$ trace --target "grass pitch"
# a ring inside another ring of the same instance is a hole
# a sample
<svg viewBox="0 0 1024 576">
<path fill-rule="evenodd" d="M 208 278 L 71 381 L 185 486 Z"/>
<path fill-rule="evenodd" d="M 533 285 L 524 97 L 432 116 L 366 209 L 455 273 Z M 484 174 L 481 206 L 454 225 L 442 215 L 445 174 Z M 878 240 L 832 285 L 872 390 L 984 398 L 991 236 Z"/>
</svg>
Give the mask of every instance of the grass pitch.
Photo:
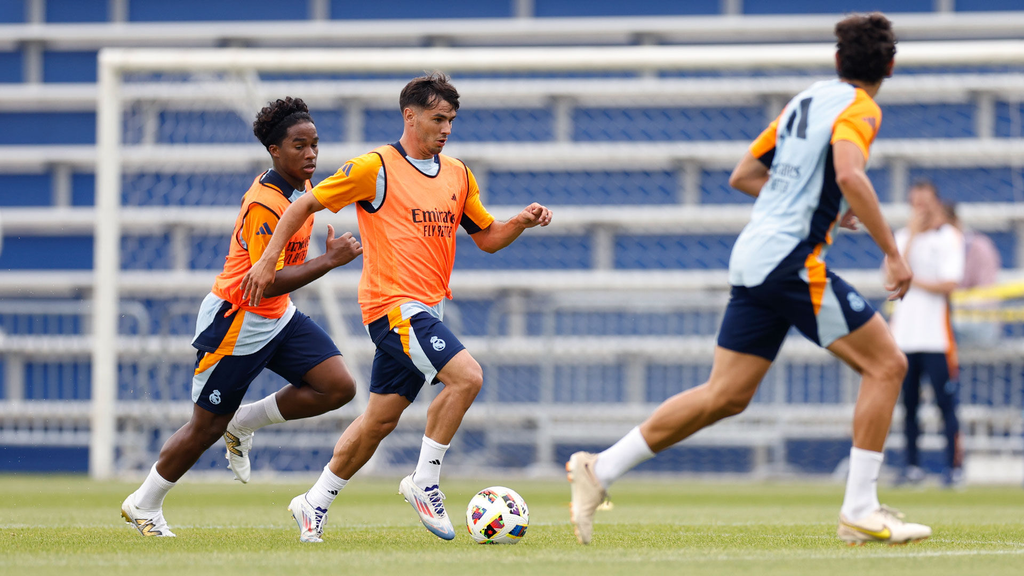
<svg viewBox="0 0 1024 576">
<path fill-rule="evenodd" d="M 932 525 L 934 538 L 916 545 L 847 547 L 834 536 L 843 486 L 835 484 L 759 484 L 627 479 L 613 486 L 614 510 L 598 512 L 593 545 L 577 546 L 568 522 L 568 487 L 565 482 L 516 480 L 446 481 L 447 505 L 459 534 L 453 542 L 441 541 L 426 531 L 397 491 L 398 479 L 355 478 L 332 507 L 323 545 L 302 544 L 286 506 L 292 497 L 308 488 L 308 484 L 181 483 L 168 497 L 163 511 L 178 538 L 144 538 L 120 519 L 119 505 L 136 483 L 96 483 L 80 477 L 0 476 L 0 575 L 215 574 L 219 576 L 279 574 L 373 574 L 377 576 L 435 574 L 536 574 L 639 575 L 650 574 L 829 574 L 1016 575 L 1024 572 L 1024 493 L 1019 487 L 971 488 L 963 492 L 883 489 L 882 500 L 905 511 L 910 519 Z M 516 546 L 479 546 L 463 530 L 464 506 L 478 489 L 501 482 L 517 490 L 530 505 L 531 525 L 524 539 Z"/>
</svg>

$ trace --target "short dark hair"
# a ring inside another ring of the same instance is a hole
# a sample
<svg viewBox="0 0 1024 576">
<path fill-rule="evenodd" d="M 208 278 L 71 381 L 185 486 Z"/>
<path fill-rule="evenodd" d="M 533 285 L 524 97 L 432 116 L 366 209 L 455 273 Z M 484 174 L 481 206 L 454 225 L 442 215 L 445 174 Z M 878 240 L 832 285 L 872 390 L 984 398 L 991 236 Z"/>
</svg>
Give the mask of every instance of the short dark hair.
<svg viewBox="0 0 1024 576">
<path fill-rule="evenodd" d="M 399 105 L 401 111 L 412 106 L 424 109 L 428 109 L 436 105 L 439 100 L 447 101 L 456 112 L 459 107 L 459 94 L 455 87 L 450 83 L 450 77 L 442 72 L 436 71 L 414 79 L 407 84 L 401 92 Z"/>
<path fill-rule="evenodd" d="M 914 181 L 911 185 L 909 189 L 914 189 L 921 188 L 930 190 L 934 195 L 937 199 L 941 199 L 939 192 L 936 186 L 932 180 L 922 178 Z"/>
<path fill-rule="evenodd" d="M 253 131 L 258 140 L 268 149 L 272 145 L 280 145 L 290 127 L 301 122 L 314 123 L 307 106 L 301 98 L 286 97 L 272 102 L 260 110 L 253 124 Z"/>
<path fill-rule="evenodd" d="M 848 16 L 835 25 L 837 44 L 839 75 L 845 79 L 876 83 L 889 75 L 890 70 L 889 65 L 895 56 L 897 40 L 890 21 L 880 11 L 867 14 L 855 14 Z"/>
</svg>

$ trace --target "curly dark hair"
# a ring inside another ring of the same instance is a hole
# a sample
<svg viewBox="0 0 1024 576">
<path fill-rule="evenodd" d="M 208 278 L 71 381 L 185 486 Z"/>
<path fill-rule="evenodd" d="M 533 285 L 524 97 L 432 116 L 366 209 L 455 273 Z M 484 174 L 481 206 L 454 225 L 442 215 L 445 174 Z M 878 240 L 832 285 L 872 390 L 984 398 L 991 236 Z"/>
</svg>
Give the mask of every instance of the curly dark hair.
<svg viewBox="0 0 1024 576">
<path fill-rule="evenodd" d="M 889 65 L 895 56 L 897 40 L 890 21 L 881 13 L 875 12 L 867 14 L 852 14 L 836 24 L 835 31 L 839 64 L 839 75 L 846 80 L 859 80 L 875 84 L 889 75 L 890 70 Z"/>
<path fill-rule="evenodd" d="M 268 149 L 272 145 L 280 145 L 290 127 L 301 122 L 307 122 L 314 123 L 307 106 L 301 98 L 286 97 L 269 103 L 261 109 L 253 123 L 253 131 L 258 140 Z"/>
<path fill-rule="evenodd" d="M 450 77 L 442 72 L 436 71 L 414 79 L 407 84 L 401 92 L 399 105 L 400 111 L 404 111 L 407 107 L 414 106 L 425 109 L 430 108 L 436 104 L 438 100 L 443 100 L 449 103 L 456 112 L 459 107 L 459 93 L 450 82 Z"/>
</svg>

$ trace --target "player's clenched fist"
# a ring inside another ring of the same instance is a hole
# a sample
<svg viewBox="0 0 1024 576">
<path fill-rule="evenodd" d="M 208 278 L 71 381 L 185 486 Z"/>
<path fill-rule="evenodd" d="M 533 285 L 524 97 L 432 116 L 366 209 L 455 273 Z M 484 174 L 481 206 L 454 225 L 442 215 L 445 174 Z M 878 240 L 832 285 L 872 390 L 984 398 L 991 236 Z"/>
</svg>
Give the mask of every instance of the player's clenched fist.
<svg viewBox="0 0 1024 576">
<path fill-rule="evenodd" d="M 518 217 L 519 222 L 525 228 L 531 228 L 537 226 L 546 226 L 551 223 L 552 215 L 552 211 L 538 203 L 532 203 L 521 212 Z"/>
</svg>

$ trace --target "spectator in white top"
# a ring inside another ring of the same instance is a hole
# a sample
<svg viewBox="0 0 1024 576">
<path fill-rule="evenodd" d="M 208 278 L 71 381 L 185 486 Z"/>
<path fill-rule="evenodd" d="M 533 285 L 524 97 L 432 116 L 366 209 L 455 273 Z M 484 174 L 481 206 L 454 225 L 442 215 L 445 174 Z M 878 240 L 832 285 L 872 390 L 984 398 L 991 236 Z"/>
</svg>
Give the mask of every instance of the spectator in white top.
<svg viewBox="0 0 1024 576">
<path fill-rule="evenodd" d="M 959 392 L 957 350 L 950 318 L 949 294 L 964 280 L 965 254 L 963 236 L 948 220 L 937 190 L 931 182 L 921 181 L 914 184 L 909 191 L 911 216 L 907 227 L 898 231 L 895 236 L 900 252 L 907 260 L 914 274 L 912 285 L 903 300 L 895 303 L 889 325 L 899 348 L 908 355 L 908 369 L 902 388 L 903 403 L 906 411 L 905 425 L 907 464 L 900 481 L 919 482 L 925 478 L 917 446 L 919 427 L 917 415 L 920 397 L 920 378 L 927 374 L 943 419 L 946 440 L 944 481 L 948 487 L 962 482 L 962 465 L 958 449 L 959 425 L 956 413 Z"/>
</svg>

